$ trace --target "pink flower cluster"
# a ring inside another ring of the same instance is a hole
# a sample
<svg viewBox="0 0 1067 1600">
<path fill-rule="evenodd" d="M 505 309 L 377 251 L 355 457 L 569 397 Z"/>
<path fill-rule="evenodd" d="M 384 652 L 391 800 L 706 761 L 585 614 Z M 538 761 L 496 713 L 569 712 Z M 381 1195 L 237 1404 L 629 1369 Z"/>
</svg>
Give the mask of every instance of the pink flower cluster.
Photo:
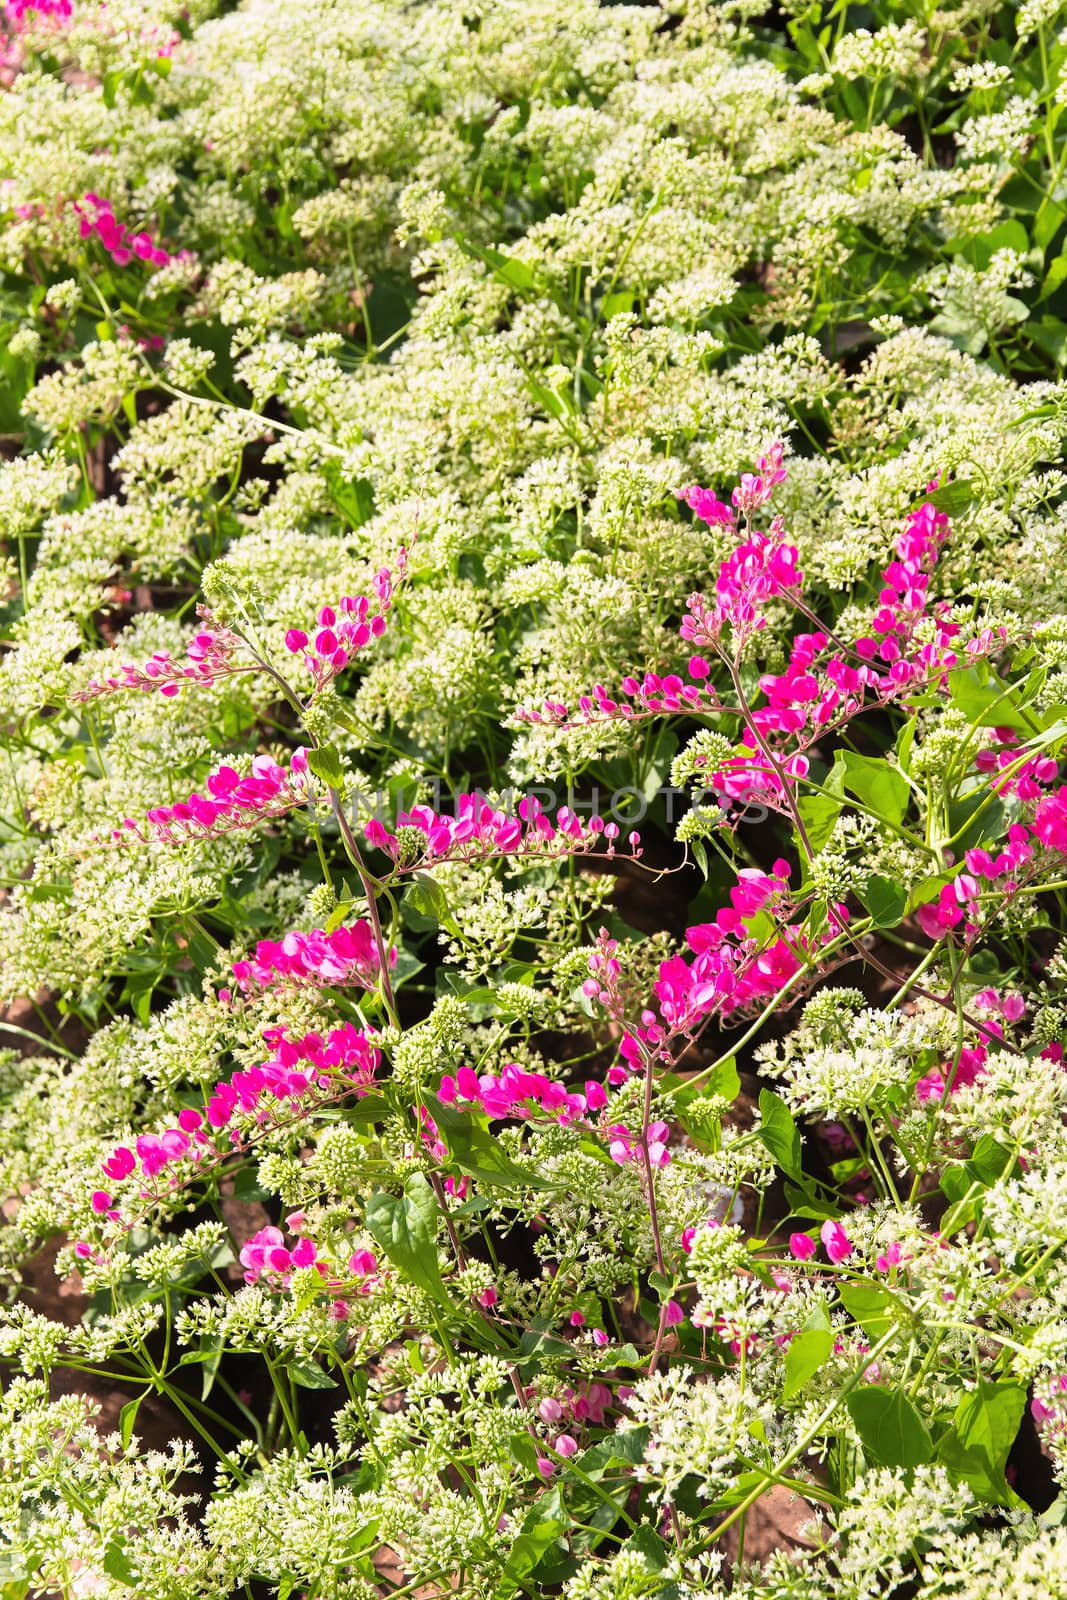
<svg viewBox="0 0 1067 1600">
<path fill-rule="evenodd" d="M 367 823 L 364 831 L 368 842 L 391 857 L 398 870 L 405 871 L 449 861 L 470 861 L 506 854 L 569 854 L 593 851 L 602 839 L 607 842 L 607 856 L 613 855 L 620 828 L 594 814 L 585 825 L 570 807 L 560 807 L 553 822 L 534 795 L 523 797 L 514 815 L 490 805 L 479 793 L 460 793 L 455 798 L 455 816 L 438 813 L 428 806 L 417 806 L 398 815 L 396 827 L 406 835 L 390 832 L 376 817 Z M 632 832 L 628 840 L 634 855 L 639 854 L 639 836 Z"/>
<path fill-rule="evenodd" d="M 175 662 L 168 651 L 157 651 L 141 667 L 124 662 L 116 676 L 107 676 L 102 681 L 92 677 L 86 687 L 71 695 L 74 702 L 87 702 L 102 695 L 125 689 L 148 691 L 158 690 L 165 697 L 175 697 L 182 687 L 190 683 L 205 684 L 235 673 L 255 670 L 252 663 L 234 663 L 234 656 L 241 642 L 228 629 L 212 628 L 199 632 L 186 647 L 189 664 Z"/>
<path fill-rule="evenodd" d="M 1031 1416 L 1043 1437 L 1061 1444 L 1067 1436 L 1067 1374 L 1045 1377 L 1035 1384 L 1035 1391 L 1030 1403 Z"/>
<path fill-rule="evenodd" d="M 649 1124 L 647 1139 L 639 1134 L 633 1136 L 624 1125 L 611 1125 L 606 1130 L 609 1140 L 609 1154 L 614 1162 L 621 1166 L 641 1161 L 643 1151 L 647 1151 L 649 1162 L 653 1168 L 662 1168 L 670 1164 L 672 1158 L 667 1146 L 669 1131 L 666 1122 L 658 1121 Z"/>
<path fill-rule="evenodd" d="M 205 1110 L 208 1122 L 216 1129 L 225 1128 L 236 1115 L 253 1116 L 260 1122 L 269 1121 L 281 1103 L 302 1101 L 315 1087 L 334 1093 L 341 1091 L 363 1097 L 380 1065 L 380 1053 L 372 1042 L 373 1036 L 358 1030 L 352 1023 L 344 1023 L 329 1031 L 325 1038 L 314 1030 L 293 1041 L 281 1026 L 265 1030 L 263 1039 L 274 1048 L 274 1055 L 258 1067 L 235 1073 L 229 1080 L 218 1082 Z"/>
<path fill-rule="evenodd" d="M 258 941 L 254 957 L 233 963 L 233 972 L 239 987 L 246 992 L 256 988 L 263 990 L 282 984 L 340 985 L 359 984 L 367 988 L 375 987 L 380 967 L 378 952 L 369 921 L 363 920 L 328 933 L 318 929 L 305 933 L 292 930 L 279 941 Z M 390 953 L 390 963 L 394 965 L 398 954 L 394 948 Z"/>
<path fill-rule="evenodd" d="M 352 657 L 385 632 L 387 615 L 392 605 L 394 589 L 393 572 L 388 568 L 383 568 L 374 576 L 373 583 L 378 608 L 372 615 L 370 599 L 366 596 L 343 596 L 337 607 L 323 606 L 318 613 L 318 627 L 311 639 L 303 629 L 290 628 L 285 635 L 286 648 L 294 655 L 301 655 L 319 690 L 345 669 Z M 406 574 L 407 552 L 401 547 L 397 564 L 397 579 L 402 579 Z"/>
<path fill-rule="evenodd" d="M 138 1172 L 149 1182 L 169 1167 L 187 1160 L 194 1163 L 226 1153 L 216 1138 L 239 1115 L 252 1118 L 264 1126 L 295 1105 L 302 1104 L 317 1090 L 365 1095 L 380 1065 L 380 1054 L 369 1036 L 345 1022 L 325 1037 L 311 1031 L 298 1040 L 290 1040 L 281 1026 L 265 1030 L 264 1039 L 275 1053 L 260 1065 L 234 1073 L 229 1079 L 218 1081 L 204 1109 L 185 1108 L 178 1114 L 177 1127 L 138 1136 L 133 1150 L 122 1144 L 101 1165 L 106 1176 L 118 1183 Z M 101 1204 L 94 1203 L 95 1210 L 108 1211 L 112 1198 L 100 1191 Z M 241 1143 L 241 1135 L 235 1128 L 229 1135 L 231 1143 Z"/>
<path fill-rule="evenodd" d="M 576 1390 L 568 1386 L 558 1396 L 546 1395 L 536 1404 L 537 1417 L 553 1432 L 548 1447 L 565 1460 L 572 1458 L 580 1448 L 577 1440 L 571 1432 L 554 1433 L 562 1422 L 569 1425 L 591 1423 L 597 1426 L 605 1425 L 607 1410 L 617 1399 L 610 1387 L 598 1381 L 593 1381 Z M 537 1468 L 542 1477 L 548 1478 L 554 1475 L 557 1464 L 542 1454 L 537 1461 Z M 618 1399 L 624 1401 L 633 1392 L 626 1386 L 619 1386 Z M 523 1393 L 528 1403 L 536 1398 L 536 1392 L 531 1388 Z"/>
<path fill-rule="evenodd" d="M 697 682 L 686 683 L 678 674 L 659 675 L 648 671 L 641 678 L 627 677 L 621 682 L 619 697 L 613 698 L 602 684 L 596 685 L 591 694 L 579 696 L 577 715 L 573 715 L 564 703 L 546 699 L 543 711 L 520 707 L 512 715 L 516 723 L 564 725 L 574 721 L 631 720 L 645 716 L 667 713 L 688 712 L 694 715 L 722 709 L 718 695 L 713 686 L 702 683 L 709 675 L 708 663 L 700 656 L 692 656 L 688 666 L 688 676 Z"/>
<path fill-rule="evenodd" d="M 789 863 L 779 859 L 770 875 L 755 869 L 743 869 L 730 893 L 730 906 L 720 909 L 713 921 L 688 927 L 685 937 L 695 959 L 688 963 L 680 954 L 662 962 L 654 989 L 662 1021 L 646 1015 L 640 1035 L 650 1047 L 661 1045 L 666 1032 L 689 1032 L 703 1017 L 715 1011 L 724 1016 L 777 993 L 799 970 L 806 946 L 800 931 L 783 925 L 794 908 L 788 885 Z M 765 910 L 781 928 L 779 936 L 763 944 L 750 935 L 745 920 Z M 633 1060 L 637 1052 L 634 1041 L 623 1040 L 623 1054 Z M 835 912 L 842 922 L 848 915 L 841 906 Z"/>
<path fill-rule="evenodd" d="M 918 1080 L 916 1087 L 916 1096 L 921 1104 L 940 1103 L 947 1094 L 972 1085 L 983 1076 L 989 1052 L 983 1043 L 973 1047 L 960 1049 L 954 1070 L 948 1066 L 933 1069 Z"/>
<path fill-rule="evenodd" d="M 28 14 L 34 13 L 57 22 L 65 21 L 71 17 L 73 10 L 72 0 L 7 0 L 4 9 L 10 21 L 19 29 L 27 24 Z"/>
<path fill-rule="evenodd" d="M 784 673 L 763 675 L 759 685 L 766 702 L 754 709 L 723 705 L 708 680 L 711 668 L 705 656 L 695 653 L 688 662 L 689 684 L 676 674 L 626 678 L 619 695 L 600 685 L 579 699 L 575 723 L 659 714 L 744 713 L 743 751 L 710 779 L 734 800 L 762 800 L 781 808 L 787 779 L 806 777 L 809 762 L 803 751 L 833 725 L 843 722 L 868 705 L 886 704 L 926 681 L 940 682 L 959 659 L 952 645 L 960 629 L 947 619 L 948 604 L 930 605 L 928 585 L 948 529 L 948 518 L 927 501 L 909 515 L 895 546 L 895 559 L 884 568 L 878 606 L 865 634 L 847 648 L 823 630 L 796 635 Z M 763 609 L 770 598 L 797 590 L 801 581 L 794 547 L 782 543 L 782 520 L 775 517 L 767 534 L 751 533 L 721 565 L 714 601 L 692 594 L 679 634 L 688 645 L 724 657 L 723 631 L 728 623 L 734 630 L 733 654 L 763 625 Z M 517 722 L 569 725 L 572 719 L 567 705 L 548 700 L 540 712 L 521 707 L 514 715 Z M 705 490 L 694 487 L 683 495 L 699 514 L 711 522 L 728 522 L 733 514 Z M 974 661 L 999 646 L 1002 636 L 986 630 L 966 645 L 966 658 Z M 919 621 L 933 622 L 933 637 L 908 654 Z M 779 465 L 769 475 L 779 482 L 785 470 Z"/>
<path fill-rule="evenodd" d="M 168 252 L 155 244 L 150 234 L 143 230 L 131 235 L 126 226 L 118 222 L 108 201 L 93 193 L 86 193 L 81 202 L 74 202 L 74 209 L 80 217 L 79 229 L 83 240 L 96 236 L 118 266 L 126 266 L 135 258 L 156 267 L 168 266 L 172 258 Z"/>
<path fill-rule="evenodd" d="M 246 829 L 266 818 L 277 818 L 308 802 L 313 796 L 305 749 L 294 751 L 287 770 L 265 754 L 252 759 L 250 774 L 244 777 L 231 765 L 222 765 L 206 779 L 207 796 L 195 791 L 184 801 L 152 808 L 145 814 L 147 827 L 127 817 L 111 836 L 114 842 L 129 836 L 171 842 Z"/>
<path fill-rule="evenodd" d="M 781 518 L 775 517 L 767 534 L 754 532 L 722 563 L 716 585 L 716 600 L 710 608 L 703 594 L 693 594 L 688 601 L 689 616 L 683 620 L 680 631 L 683 640 L 699 647 L 717 647 L 727 624 L 733 629 L 735 650 L 739 650 L 748 637 L 765 626 L 763 611 L 768 601 L 789 589 L 799 587 L 803 577 L 796 565 L 797 549 L 783 543 L 784 524 Z"/>
<path fill-rule="evenodd" d="M 828 1219 L 821 1226 L 820 1237 L 828 1259 L 832 1264 L 837 1265 L 849 1258 L 856 1248 L 844 1225 L 836 1220 Z M 902 1247 L 899 1242 L 894 1241 L 875 1257 L 875 1269 L 884 1275 L 900 1266 L 905 1259 Z M 789 1250 L 794 1259 L 801 1262 L 809 1260 L 814 1256 L 817 1246 L 810 1236 L 804 1233 L 792 1233 L 789 1239 Z"/>
<path fill-rule="evenodd" d="M 443 1076 L 437 1092 L 442 1103 L 477 1105 L 492 1119 L 527 1116 L 535 1109 L 565 1125 L 603 1108 L 607 1103 L 607 1095 L 602 1085 L 594 1081 L 586 1082 L 583 1092 L 570 1092 L 544 1074 L 525 1070 L 514 1064 L 505 1067 L 501 1075 L 486 1074 L 480 1077 L 470 1068 L 460 1068 L 456 1075 Z"/>
<path fill-rule="evenodd" d="M 995 887 L 1004 898 L 1016 894 L 1022 882 L 1021 870 L 1034 860 L 1034 841 L 1053 855 L 1067 855 L 1067 785 L 1061 785 L 1054 793 L 1042 793 L 1029 823 L 1014 822 L 1008 826 L 1006 841 L 995 855 L 983 847 L 975 847 L 965 852 L 965 870 L 941 887 L 937 899 L 918 908 L 917 919 L 927 936 L 938 940 L 962 925 L 965 936 L 973 940 L 979 930 L 974 907 L 985 886 Z"/>
<path fill-rule="evenodd" d="M 323 1280 L 323 1287 L 333 1294 L 367 1293 L 371 1286 L 368 1280 L 377 1275 L 378 1265 L 374 1252 L 364 1249 L 357 1250 L 348 1258 L 347 1271 L 351 1278 L 361 1280 L 358 1284 L 346 1283 L 326 1260 L 320 1258 L 314 1242 L 302 1232 L 304 1213 L 298 1212 L 286 1218 L 286 1226 L 297 1236 L 294 1244 L 287 1247 L 282 1229 L 272 1225 L 260 1229 L 241 1249 L 239 1259 L 245 1268 L 244 1281 L 250 1285 L 258 1283 L 273 1291 L 289 1287 L 294 1269 L 314 1269 Z M 350 1308 L 344 1299 L 335 1299 L 330 1312 L 335 1320 L 345 1320 Z"/>
<path fill-rule="evenodd" d="M 671 1036 L 691 1034 L 702 1020 L 714 1013 L 725 1016 L 776 995 L 801 970 L 801 960 L 809 954 L 808 940 L 799 928 L 783 925 L 796 908 L 788 887 L 789 863 L 779 859 L 770 875 L 757 869 L 743 869 L 730 893 L 731 905 L 721 908 L 713 922 L 691 926 L 685 934 L 694 959 L 675 955 L 661 962 L 654 990 L 659 1010 L 645 1009 L 637 1026 L 626 1021 L 626 998 L 620 989 L 621 968 L 616 955 L 617 943 L 603 931 L 589 960 L 591 975 L 582 988 L 625 1029 L 619 1050 L 626 1067 L 613 1067 L 608 1082 L 624 1081 L 627 1069 L 638 1071 L 654 1056 L 666 1052 Z M 775 938 L 761 939 L 750 934 L 746 920 L 762 912 L 781 929 Z M 826 942 L 848 921 L 847 908 L 837 904 L 830 909 L 829 928 L 821 937 Z"/>
<path fill-rule="evenodd" d="M 773 496 L 774 488 L 786 480 L 787 472 L 783 464 L 784 446 L 780 441 L 771 446 L 766 455 L 757 458 L 757 474 L 743 474 L 739 484 L 732 494 L 733 503 L 742 514 L 746 515 L 768 503 Z"/>
<path fill-rule="evenodd" d="M 866 660 L 879 659 L 888 664 L 899 661 L 919 622 L 929 614 L 937 618 L 936 643 L 926 649 L 947 649 L 959 630 L 957 625 L 941 620 L 950 607 L 945 601 L 929 612 L 929 588 L 931 573 L 949 532 L 949 518 L 927 500 L 909 515 L 895 548 L 898 559 L 883 569 L 879 608 L 871 620 L 871 634 L 856 640 L 856 652 Z M 935 480 L 927 486 L 928 493 L 936 490 L 939 482 Z M 923 665 L 923 655 L 920 651 L 919 662 Z"/>
<path fill-rule="evenodd" d="M 328 1270 L 327 1263 L 318 1259 L 317 1251 L 313 1241 L 301 1236 L 291 1248 L 286 1248 L 282 1231 L 273 1225 L 259 1230 L 240 1250 L 239 1259 L 245 1268 L 244 1281 L 252 1285 L 264 1279 L 269 1287 L 284 1287 L 288 1285 L 294 1268 L 313 1268 L 324 1278 Z"/>
<path fill-rule="evenodd" d="M 999 727 L 992 729 L 996 744 L 979 753 L 975 759 L 975 768 L 987 774 L 1006 774 L 1003 778 L 991 784 L 992 791 L 999 794 L 1013 793 L 1023 800 L 1037 800 L 1043 793 L 1042 787 L 1055 781 L 1059 771 L 1057 762 L 1052 757 L 1036 755 L 1020 763 L 1019 747 L 1020 743 L 1017 733 L 1012 728 Z"/>
</svg>

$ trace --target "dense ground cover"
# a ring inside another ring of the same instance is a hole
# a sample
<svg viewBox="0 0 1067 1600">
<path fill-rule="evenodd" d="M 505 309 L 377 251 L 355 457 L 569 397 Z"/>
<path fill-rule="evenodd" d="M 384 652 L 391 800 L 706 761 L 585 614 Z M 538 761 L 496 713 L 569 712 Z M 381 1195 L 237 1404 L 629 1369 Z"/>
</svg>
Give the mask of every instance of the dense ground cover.
<svg viewBox="0 0 1067 1600">
<path fill-rule="evenodd" d="M 234 9 L 205 0 L 7 0 L 0 53 L 0 537 L 4 541 L 0 825 L 2 995 L 0 1589 L 5 1597 L 567 1596 L 569 1600 L 1067 1595 L 1067 1074 L 1067 785 L 1067 478 L 1060 467 L 1067 417 L 1067 17 L 1055 3 L 595 5 L 591 0 L 261 0 Z M 768 1505 L 789 1508 L 791 1537 L 768 1537 Z"/>
</svg>

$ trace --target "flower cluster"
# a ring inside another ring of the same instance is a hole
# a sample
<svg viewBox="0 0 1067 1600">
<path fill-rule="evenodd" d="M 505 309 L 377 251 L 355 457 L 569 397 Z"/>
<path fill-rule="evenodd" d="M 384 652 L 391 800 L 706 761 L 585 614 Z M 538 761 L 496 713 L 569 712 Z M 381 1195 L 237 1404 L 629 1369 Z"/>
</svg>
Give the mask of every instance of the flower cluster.
<svg viewBox="0 0 1067 1600">
<path fill-rule="evenodd" d="M 185 800 L 169 806 L 154 806 L 147 811 L 144 825 L 129 817 L 110 836 L 118 843 L 131 836 L 144 840 L 151 838 L 169 843 L 251 828 L 265 818 L 277 818 L 308 802 L 314 794 L 309 778 L 306 752 L 301 748 L 293 753 L 287 769 L 265 755 L 257 755 L 252 760 L 250 773 L 243 778 L 230 764 L 223 764 L 206 778 L 207 796 L 195 791 Z"/>
<path fill-rule="evenodd" d="M 381 1063 L 381 1054 L 369 1035 L 348 1022 L 330 1030 L 325 1037 L 312 1031 L 292 1040 L 280 1026 L 265 1030 L 264 1037 L 275 1053 L 259 1065 L 217 1082 L 202 1111 L 190 1106 L 180 1110 L 176 1125 L 159 1134 L 145 1133 L 136 1137 L 134 1149 L 121 1144 L 101 1163 L 104 1174 L 117 1183 L 138 1174 L 148 1184 L 173 1165 L 189 1162 L 196 1166 L 226 1153 L 228 1146 L 217 1138 L 226 1129 L 231 1147 L 241 1145 L 244 1136 L 235 1121 L 244 1119 L 261 1129 L 289 1118 L 314 1099 L 365 1095 Z M 94 1209 L 105 1214 L 113 1207 L 112 1197 L 101 1191 L 94 1198 Z M 171 1181 L 174 1186 L 190 1175 L 188 1167 Z"/>
<path fill-rule="evenodd" d="M 192 684 L 203 685 L 236 673 L 256 670 L 254 664 L 235 659 L 242 641 L 225 628 L 211 627 L 196 634 L 186 647 L 188 664 L 177 663 L 167 650 L 157 651 L 141 665 L 124 663 L 117 674 L 98 679 L 94 677 L 70 697 L 76 703 L 83 703 L 123 689 L 155 691 L 168 698 L 176 696 L 183 687 Z"/>
<path fill-rule="evenodd" d="M 370 923 L 365 920 L 328 932 L 318 928 L 310 932 L 290 931 L 280 941 L 262 940 L 257 943 L 254 957 L 233 963 L 234 977 L 240 989 L 248 993 L 270 989 L 285 984 L 324 986 L 342 986 L 358 984 L 371 989 L 375 986 L 380 969 L 379 951 Z M 390 964 L 395 964 L 397 953 L 394 947 L 389 953 Z"/>
<path fill-rule="evenodd" d="M 79 217 L 79 231 L 83 239 L 96 237 L 118 266 L 127 266 L 134 258 L 157 268 L 166 268 L 173 260 L 169 252 L 155 243 L 150 233 L 144 230 L 131 234 L 127 226 L 118 222 L 110 203 L 95 193 L 85 193 L 80 202 L 74 202 L 74 209 Z"/>
<path fill-rule="evenodd" d="M 537 1111 L 565 1126 L 607 1106 L 607 1096 L 603 1086 L 595 1081 L 587 1082 L 582 1091 L 569 1091 L 543 1073 L 527 1071 L 511 1063 L 499 1074 L 484 1074 L 480 1077 L 469 1067 L 461 1067 L 455 1075 L 445 1074 L 436 1092 L 443 1103 L 477 1106 L 492 1119 L 528 1116 Z"/>
<path fill-rule="evenodd" d="M 321 689 L 347 667 L 354 656 L 371 642 L 384 634 L 393 600 L 394 574 L 390 568 L 382 568 L 375 575 L 373 583 L 378 609 L 372 615 L 370 598 L 363 595 L 342 597 L 337 606 L 323 606 L 318 613 L 318 629 L 311 638 L 303 629 L 289 628 L 285 636 L 286 649 L 293 655 L 300 655 L 314 679 L 316 689 Z M 407 551 L 401 548 L 396 566 L 396 579 L 403 579 L 407 568 Z"/>
<path fill-rule="evenodd" d="M 585 824 L 571 807 L 563 806 L 557 809 L 554 822 L 535 796 L 524 796 L 513 815 L 492 805 L 478 793 L 458 793 L 452 817 L 421 805 L 399 813 L 395 832 L 390 832 L 378 818 L 372 818 L 363 829 L 369 843 L 389 855 L 398 871 L 409 871 L 453 861 L 470 862 L 504 855 L 537 856 L 589 853 L 604 841 L 608 858 L 614 855 L 620 827 L 595 814 Z M 632 831 L 627 838 L 632 854 L 639 855 L 640 836 Z"/>
</svg>

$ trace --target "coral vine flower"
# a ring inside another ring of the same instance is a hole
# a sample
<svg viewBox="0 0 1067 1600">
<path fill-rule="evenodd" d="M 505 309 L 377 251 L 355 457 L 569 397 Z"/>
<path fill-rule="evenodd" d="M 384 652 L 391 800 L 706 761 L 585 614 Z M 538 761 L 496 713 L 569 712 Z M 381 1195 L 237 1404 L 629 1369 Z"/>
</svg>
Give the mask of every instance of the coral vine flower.
<svg viewBox="0 0 1067 1600">
<path fill-rule="evenodd" d="M 134 1151 L 120 1145 L 100 1166 L 115 1183 L 132 1176 L 139 1166 L 143 1179 L 153 1180 L 171 1166 L 200 1163 L 205 1157 L 225 1155 L 227 1146 L 215 1143 L 218 1135 L 239 1117 L 252 1118 L 259 1125 L 275 1124 L 297 1107 L 342 1094 L 365 1095 L 381 1063 L 380 1053 L 372 1041 L 375 1035 L 358 1031 L 352 1023 L 345 1023 L 330 1031 L 325 1039 L 314 1031 L 292 1040 L 281 1026 L 265 1030 L 264 1039 L 274 1052 L 265 1062 L 216 1083 L 203 1113 L 188 1107 L 178 1114 L 179 1127 L 137 1136 Z M 240 1134 L 235 1130 L 230 1140 L 239 1142 Z"/>
<path fill-rule="evenodd" d="M 4 8 L 6 15 L 15 27 L 20 29 L 30 25 L 34 13 L 57 24 L 70 18 L 73 12 L 72 0 L 7 0 Z"/>
<path fill-rule="evenodd" d="M 226 629 L 213 627 L 196 634 L 187 647 L 188 665 L 175 662 L 168 651 L 158 651 L 141 666 L 125 663 L 120 666 L 118 674 L 100 679 L 91 678 L 86 686 L 71 695 L 72 702 L 81 703 L 124 689 L 136 689 L 147 692 L 157 690 L 165 697 L 175 697 L 182 687 L 191 683 L 206 684 L 237 673 L 257 670 L 253 662 L 234 660 L 242 642 Z"/>
<path fill-rule="evenodd" d="M 288 771 L 264 754 L 253 757 L 250 774 L 243 777 L 230 765 L 222 765 L 206 779 L 207 796 L 194 791 L 185 802 L 151 808 L 146 814 L 146 827 L 127 817 L 121 829 L 112 830 L 112 840 L 117 842 L 129 835 L 142 839 L 154 838 L 167 842 L 238 830 L 254 826 L 262 817 L 277 818 L 306 803 L 314 795 L 308 773 L 306 752 L 300 748 L 291 757 Z"/>
<path fill-rule="evenodd" d="M 607 844 L 606 854 L 613 857 L 620 827 L 594 814 L 585 824 L 570 807 L 560 807 L 553 822 L 533 795 L 522 798 L 515 816 L 489 805 L 478 793 L 456 795 L 454 816 L 438 813 L 423 805 L 397 815 L 397 833 L 390 832 L 377 818 L 367 822 L 364 831 L 369 843 L 392 857 L 397 870 L 407 871 L 449 860 L 471 861 L 497 855 L 518 854 L 576 854 L 595 850 L 602 838 Z M 631 853 L 640 855 L 638 835 L 630 834 Z"/>
<path fill-rule="evenodd" d="M 832 1264 L 838 1264 L 847 1258 L 853 1251 L 853 1244 L 841 1223 L 831 1220 L 823 1222 L 820 1232 L 820 1236 L 828 1257 Z"/>
<path fill-rule="evenodd" d="M 390 568 L 381 568 L 374 577 L 372 585 L 376 599 L 376 610 L 372 611 L 373 601 L 366 595 L 342 597 L 336 606 L 323 606 L 319 611 L 316 630 L 311 638 L 302 628 L 290 628 L 285 635 L 285 647 L 292 655 L 301 655 L 319 690 L 345 669 L 356 654 L 385 633 L 395 587 L 394 574 Z M 396 564 L 396 581 L 403 580 L 407 571 L 407 551 L 402 546 Z"/>
<path fill-rule="evenodd" d="M 342 926 L 329 933 L 317 929 L 307 933 L 295 931 L 285 935 L 281 941 L 262 940 L 257 944 L 254 957 L 233 963 L 233 972 L 238 985 L 244 991 L 269 989 L 283 983 L 325 985 L 345 985 L 356 983 L 372 989 L 376 984 L 380 966 L 378 952 L 370 923 L 363 920 L 347 927 Z M 397 951 L 393 947 L 389 957 L 390 965 L 396 965 Z"/>
<path fill-rule="evenodd" d="M 81 237 L 85 239 L 96 236 L 118 266 L 127 266 L 135 257 L 155 267 L 169 266 L 171 259 L 170 253 L 155 244 L 147 232 L 142 231 L 131 236 L 126 226 L 118 222 L 108 201 L 93 193 L 86 193 L 80 202 L 73 202 L 80 219 L 79 226 Z"/>
</svg>

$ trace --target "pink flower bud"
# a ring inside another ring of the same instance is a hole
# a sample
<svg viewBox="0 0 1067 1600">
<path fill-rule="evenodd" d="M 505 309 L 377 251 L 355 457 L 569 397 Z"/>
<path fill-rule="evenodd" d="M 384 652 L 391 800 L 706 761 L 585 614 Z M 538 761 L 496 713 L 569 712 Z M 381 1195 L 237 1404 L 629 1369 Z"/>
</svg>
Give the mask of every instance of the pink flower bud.
<svg viewBox="0 0 1067 1600">
<path fill-rule="evenodd" d="M 308 635 L 300 629 L 289 629 L 285 636 L 286 647 L 291 653 L 296 654 L 304 650 L 308 643 Z"/>
<path fill-rule="evenodd" d="M 578 1452 L 578 1442 L 570 1434 L 562 1434 L 557 1437 L 554 1447 L 557 1453 L 565 1458 L 571 1458 Z"/>
<path fill-rule="evenodd" d="M 815 1254 L 816 1244 L 807 1234 L 797 1232 L 790 1235 L 789 1244 L 790 1252 L 795 1259 L 802 1261 L 808 1260 Z"/>
</svg>

